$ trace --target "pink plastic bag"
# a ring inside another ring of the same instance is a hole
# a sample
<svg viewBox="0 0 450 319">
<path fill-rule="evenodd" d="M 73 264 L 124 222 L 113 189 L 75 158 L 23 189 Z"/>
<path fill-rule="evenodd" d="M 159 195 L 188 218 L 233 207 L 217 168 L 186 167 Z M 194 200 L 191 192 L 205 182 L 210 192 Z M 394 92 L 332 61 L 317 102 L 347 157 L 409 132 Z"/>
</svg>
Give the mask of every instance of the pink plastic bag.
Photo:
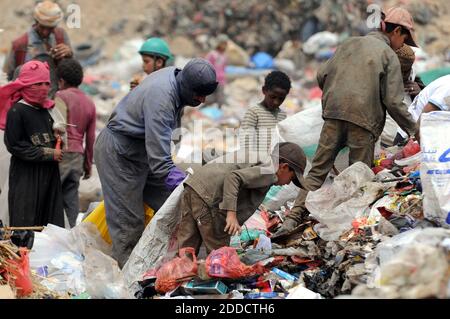
<svg viewBox="0 0 450 319">
<path fill-rule="evenodd" d="M 156 276 L 156 290 L 161 293 L 165 293 L 173 290 L 183 283 L 183 282 L 188 281 L 193 277 L 197 275 L 197 261 L 194 248 L 183 248 L 179 250 L 179 256 L 166 263 L 157 271 Z M 186 255 L 190 253 L 193 257 L 193 261 Z"/>
<path fill-rule="evenodd" d="M 256 264 L 252 266 L 247 266 L 241 262 L 235 248 L 229 247 L 222 247 L 222 248 L 212 251 L 206 260 L 206 268 L 209 276 L 215 278 L 225 278 L 236 279 L 255 275 L 264 273 L 264 267 L 259 264 Z"/>
</svg>

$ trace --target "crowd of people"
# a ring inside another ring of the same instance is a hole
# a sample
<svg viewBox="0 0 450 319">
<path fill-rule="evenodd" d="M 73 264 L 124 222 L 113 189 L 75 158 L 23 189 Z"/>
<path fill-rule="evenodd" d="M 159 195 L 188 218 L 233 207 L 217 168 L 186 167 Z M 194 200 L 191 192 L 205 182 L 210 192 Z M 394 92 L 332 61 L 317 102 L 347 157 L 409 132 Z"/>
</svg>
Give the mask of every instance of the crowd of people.
<svg viewBox="0 0 450 319">
<path fill-rule="evenodd" d="M 64 212 L 71 227 L 75 226 L 78 213 L 78 190 L 80 179 L 91 177 L 94 159 L 98 170 L 103 192 L 107 223 L 112 241 L 113 256 L 122 268 L 142 235 L 145 225 L 144 204 L 158 211 L 176 187 L 183 183 L 185 187 L 181 205 L 181 221 L 177 236 L 179 247 L 193 247 L 198 251 L 203 242 L 208 251 L 229 245 L 230 236 L 240 232 L 242 223 L 259 207 L 271 185 L 286 185 L 292 182 L 301 189 L 293 209 L 279 231 L 271 237 L 275 240 L 290 233 L 309 216 L 304 203 L 308 192 L 319 189 L 332 169 L 339 151 L 345 147 L 350 149 L 350 165 L 358 161 L 373 166 L 375 145 L 385 129 L 386 118 L 396 126 L 390 143 L 401 143 L 406 138 L 420 139 L 419 126 L 421 113 L 450 110 L 450 82 L 448 76 L 437 80 L 426 87 L 411 71 L 415 56 L 411 47 L 417 47 L 413 20 L 408 10 L 398 7 L 388 10 L 381 21 L 379 29 L 364 36 L 351 37 L 340 45 L 332 58 L 322 65 L 317 75 L 318 83 L 323 92 L 322 104 L 324 124 L 311 170 L 304 177 L 307 160 L 303 150 L 296 144 L 287 142 L 274 145 L 266 131 L 274 129 L 288 115 L 280 108 L 291 89 L 290 77 L 281 71 L 274 71 L 267 75 L 262 91 L 265 98 L 257 105 L 249 107 L 241 125 L 244 130 L 254 132 L 245 136 L 241 151 L 227 155 L 235 160 L 223 162 L 217 159 L 199 168 L 190 176 L 173 162 L 171 151 L 172 132 L 179 127 L 185 106 L 198 107 L 206 102 L 224 106 L 224 96 L 227 36 L 218 35 L 213 50 L 204 58 L 194 58 L 182 70 L 168 65 L 173 56 L 167 43 L 159 38 L 151 38 L 144 43 L 138 53 L 142 56 L 144 75 L 138 75 L 131 80 L 129 93 L 119 102 L 104 129 L 95 137 L 96 112 L 94 103 L 79 87 L 83 80 L 83 69 L 74 58 L 68 36 L 58 25 L 64 16 L 58 5 L 49 0 L 36 5 L 34 12 L 35 23 L 29 31 L 14 41 L 4 68 L 11 82 L 0 88 L 0 127 L 4 132 L 4 142 L 10 155 L 8 207 L 11 226 L 25 227 L 52 224 L 64 226 Z M 255 151 L 260 155 L 254 157 L 249 154 Z M 241 153 L 245 159 L 237 160 Z"/>
</svg>

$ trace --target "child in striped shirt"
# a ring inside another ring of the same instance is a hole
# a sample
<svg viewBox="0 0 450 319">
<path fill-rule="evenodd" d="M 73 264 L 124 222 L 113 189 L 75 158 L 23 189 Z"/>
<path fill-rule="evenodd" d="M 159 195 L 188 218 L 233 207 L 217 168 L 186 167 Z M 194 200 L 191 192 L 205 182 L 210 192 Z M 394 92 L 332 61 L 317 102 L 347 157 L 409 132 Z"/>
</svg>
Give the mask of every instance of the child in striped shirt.
<svg viewBox="0 0 450 319">
<path fill-rule="evenodd" d="M 248 109 L 241 124 L 241 147 L 263 154 L 270 154 L 271 148 L 272 137 L 275 132 L 276 125 L 287 117 L 286 113 L 280 109 L 281 104 L 283 103 L 291 88 L 291 82 L 288 76 L 284 73 L 280 71 L 273 71 L 265 78 L 265 82 L 262 91 L 264 95 L 264 100 L 259 104 Z"/>
</svg>

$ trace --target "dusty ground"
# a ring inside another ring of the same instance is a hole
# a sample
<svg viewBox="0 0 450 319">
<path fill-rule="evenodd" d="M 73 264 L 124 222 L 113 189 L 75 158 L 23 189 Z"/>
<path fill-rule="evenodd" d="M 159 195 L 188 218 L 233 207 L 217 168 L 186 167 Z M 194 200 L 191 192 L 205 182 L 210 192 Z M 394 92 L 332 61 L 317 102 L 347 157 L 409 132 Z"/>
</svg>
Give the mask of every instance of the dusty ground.
<svg viewBox="0 0 450 319">
<path fill-rule="evenodd" d="M 68 4 L 77 3 L 81 9 L 81 29 L 69 29 L 65 24 L 61 25 L 67 30 L 73 44 L 79 44 L 89 40 L 99 40 L 103 39 L 105 43 L 105 50 L 110 55 L 126 40 L 132 37 L 143 37 L 152 30 L 153 25 L 152 21 L 156 21 L 155 16 L 159 11 L 154 8 L 163 8 L 165 12 L 170 12 L 169 8 L 170 0 L 159 1 L 151 0 L 105 0 L 101 1 L 83 0 L 63 0 L 58 1 L 65 12 Z M 1 15 L 0 28 L 5 30 L 0 36 L 0 51 L 9 50 L 11 41 L 25 31 L 32 23 L 32 10 L 35 0 L 0 0 L 0 9 Z M 123 32 L 115 33 L 110 29 L 119 25 L 122 20 L 124 27 Z M 135 31 L 140 26 L 146 27 L 141 33 Z M 19 11 L 21 16 L 16 16 Z"/>
<path fill-rule="evenodd" d="M 83 0 L 59 0 L 60 5 L 66 10 L 68 4 L 77 3 L 81 8 L 81 29 L 68 29 L 64 24 L 74 45 L 93 40 L 103 40 L 105 45 L 104 52 L 111 58 L 117 49 L 127 39 L 138 37 L 145 37 L 152 34 L 158 29 L 166 29 L 174 15 L 174 0 L 105 0 L 101 1 Z M 425 48 L 429 53 L 441 53 L 448 45 L 447 39 L 450 34 L 450 1 L 444 0 L 392 0 L 388 1 L 378 1 L 388 6 L 394 3 L 400 3 L 411 6 L 415 6 L 418 11 L 424 13 L 420 6 L 426 7 L 434 16 L 427 25 L 417 25 L 419 39 L 425 40 L 435 36 L 436 41 L 428 43 Z M 9 50 L 11 41 L 25 31 L 32 24 L 31 12 L 36 0 L 0 0 L 0 10 L 1 14 L 0 27 L 4 32 L 0 34 L 0 53 Z M 175 36 L 171 33 L 168 37 Z"/>
</svg>

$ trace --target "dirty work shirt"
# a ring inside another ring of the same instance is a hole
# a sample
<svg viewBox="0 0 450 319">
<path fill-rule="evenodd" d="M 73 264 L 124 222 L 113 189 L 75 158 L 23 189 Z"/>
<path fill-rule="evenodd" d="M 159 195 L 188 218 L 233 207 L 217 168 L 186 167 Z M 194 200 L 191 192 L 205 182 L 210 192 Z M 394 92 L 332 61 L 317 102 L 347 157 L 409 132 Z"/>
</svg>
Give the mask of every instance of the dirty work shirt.
<svg viewBox="0 0 450 319">
<path fill-rule="evenodd" d="M 188 179 L 185 184 L 191 187 L 208 206 L 213 209 L 222 211 L 226 214 L 227 210 L 236 211 L 238 220 L 241 225 L 252 215 L 262 202 L 271 186 L 277 182 L 277 178 L 273 168 L 273 163 L 267 160 L 263 163 L 259 161 L 253 164 L 247 163 L 235 163 L 231 164 L 221 163 L 219 158 L 216 162 L 210 163 L 195 171 L 195 174 Z"/>
<path fill-rule="evenodd" d="M 403 104 L 404 88 L 400 65 L 397 55 L 389 46 L 389 38 L 380 32 L 373 32 L 363 37 L 352 37 L 340 45 L 334 57 L 321 67 L 317 76 L 319 85 L 323 91 L 322 106 L 325 123 L 322 129 L 318 148 L 314 157 L 311 168 L 305 180 L 306 190 L 301 190 L 290 213 L 287 218 L 299 223 L 307 213 L 305 205 L 305 201 L 308 191 L 314 191 L 321 187 L 333 165 L 339 151 L 348 146 L 350 151 L 349 158 L 351 164 L 360 161 L 370 166 L 373 160 L 375 143 L 383 131 L 387 111 L 395 121 L 411 135 L 415 135 L 416 127 L 415 122 Z"/>
<path fill-rule="evenodd" d="M 170 145 L 172 131 L 176 126 L 183 107 L 178 94 L 178 89 L 175 74 L 176 69 L 171 66 L 151 74 L 138 86 L 122 99 L 113 113 L 107 126 L 99 135 L 95 144 L 94 156 L 102 186 L 105 201 L 106 217 L 113 245 L 112 254 L 122 268 L 145 229 L 143 204 L 147 186 L 150 180 L 155 184 L 164 185 L 170 170 L 175 166 L 171 158 Z M 161 192 L 155 196 L 168 196 Z"/>
<path fill-rule="evenodd" d="M 203 241 L 208 253 L 215 249 L 229 245 L 230 237 L 225 231 L 227 211 L 237 211 L 237 219 L 241 226 L 255 211 L 262 202 L 271 186 L 277 182 L 277 178 L 274 172 L 272 161 L 252 163 L 243 163 L 239 164 L 235 164 L 209 163 L 196 171 L 186 182 L 180 209 L 182 215 L 177 235 L 179 248 L 186 247 L 194 247 L 198 253 Z"/>
<path fill-rule="evenodd" d="M 324 119 L 333 119 L 347 121 L 357 125 L 371 132 L 377 139 L 381 134 L 385 124 L 386 112 L 410 135 L 415 135 L 415 122 L 403 105 L 404 89 L 399 59 L 390 46 L 388 37 L 379 32 L 373 32 L 363 37 L 352 37 L 341 44 L 332 58 L 320 68 L 317 77 L 319 85 L 323 92 L 322 105 Z"/>
<path fill-rule="evenodd" d="M 287 118 L 287 116 L 285 112 L 279 108 L 274 110 L 270 110 L 261 104 L 259 104 L 248 109 L 241 124 L 241 146 L 252 151 L 262 151 L 268 154 L 271 152 L 271 148 L 272 136 L 278 123 Z"/>
<path fill-rule="evenodd" d="M 153 178 L 165 180 L 170 170 L 175 167 L 171 155 L 171 148 L 170 150 L 172 132 L 176 127 L 182 112 L 183 106 L 179 97 L 176 79 L 175 75 L 176 67 L 168 67 L 153 73 L 147 77 L 142 83 L 131 92 L 119 103 L 112 116 L 107 126 L 110 131 L 127 137 L 145 142 L 145 148 L 139 158 L 135 158 L 136 161 L 148 163 L 150 173 Z M 130 147 L 130 145 L 124 145 L 124 147 Z"/>
<path fill-rule="evenodd" d="M 13 106 L 8 113 L 5 131 L 5 143 L 8 150 L 12 154 L 11 160 L 9 182 L 9 204 L 10 226 L 18 227 L 45 226 L 50 223 L 64 228 L 64 222 L 62 194 L 58 163 L 53 158 L 56 141 L 52 130 L 53 122 L 48 110 L 31 106 L 22 101 Z"/>
</svg>

